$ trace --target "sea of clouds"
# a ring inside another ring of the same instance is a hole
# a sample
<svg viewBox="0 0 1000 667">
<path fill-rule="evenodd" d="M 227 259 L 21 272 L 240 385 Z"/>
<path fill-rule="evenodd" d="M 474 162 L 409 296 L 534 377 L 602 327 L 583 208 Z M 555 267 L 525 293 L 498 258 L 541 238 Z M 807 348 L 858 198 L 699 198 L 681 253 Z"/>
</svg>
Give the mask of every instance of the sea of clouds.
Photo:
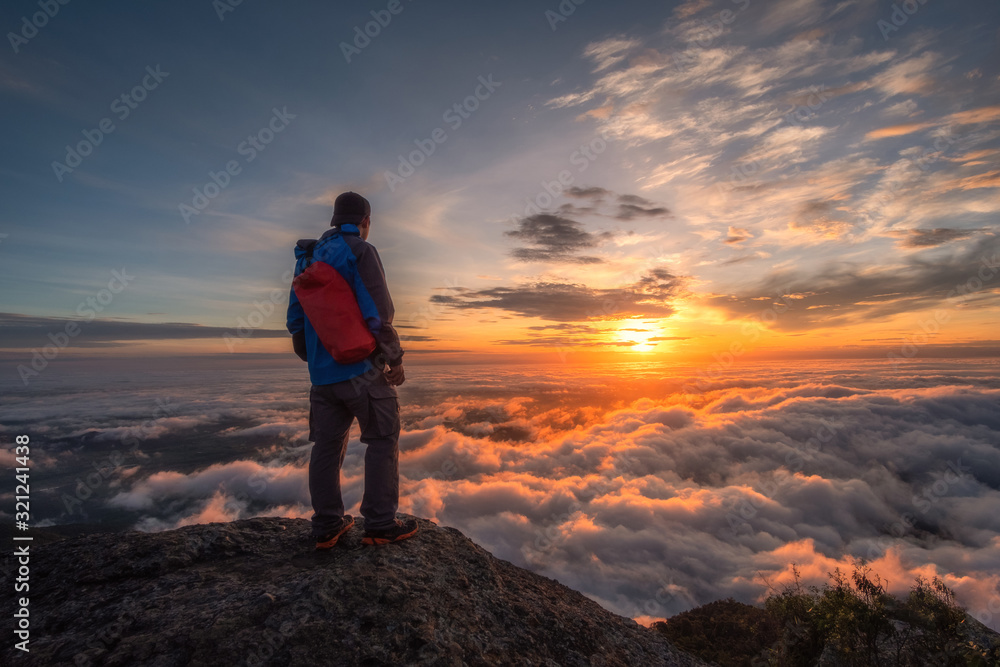
<svg viewBox="0 0 1000 667">
<path fill-rule="evenodd" d="M 873 361 L 771 363 L 714 370 L 630 364 L 581 367 L 554 364 L 518 367 L 414 365 L 401 391 L 401 510 L 458 528 L 494 554 L 578 589 L 617 613 L 647 621 L 728 596 L 750 603 L 794 580 L 793 567 L 805 583 L 821 585 L 835 568 L 850 569 L 855 558 L 866 558 L 896 593 L 906 593 L 916 576 L 941 577 L 972 614 L 997 629 L 1000 621 L 1000 361 L 909 361 L 903 364 Z M 107 378 L 97 387 L 86 374 L 54 378 L 31 393 L 5 391 L 0 402 L 0 436 L 32 433 L 33 523 L 43 526 L 79 522 L 153 530 L 254 516 L 309 516 L 307 384 L 302 368 L 231 372 L 193 371 Z M 363 449 L 355 426 L 343 472 L 345 503 L 356 516 L 362 493 Z M 1 496 L 2 521 L 11 522 L 12 494 Z M 13 468 L 10 449 L 0 455 Z"/>
</svg>

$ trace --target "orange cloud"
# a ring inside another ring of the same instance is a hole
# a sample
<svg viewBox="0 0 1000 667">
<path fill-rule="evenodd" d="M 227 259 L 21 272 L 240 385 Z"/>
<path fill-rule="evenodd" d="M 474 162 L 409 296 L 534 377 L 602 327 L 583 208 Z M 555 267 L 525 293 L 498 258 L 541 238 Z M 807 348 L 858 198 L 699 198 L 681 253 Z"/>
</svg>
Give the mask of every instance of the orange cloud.
<svg viewBox="0 0 1000 667">
<path fill-rule="evenodd" d="M 869 132 L 865 135 L 867 140 L 872 140 L 907 135 L 936 125 L 955 124 L 963 125 L 994 122 L 1000 120 L 1000 106 L 991 106 L 954 113 L 947 116 L 935 122 L 901 124 L 877 129 Z"/>
<path fill-rule="evenodd" d="M 995 149 L 985 149 L 971 152 L 953 157 L 947 158 L 951 162 L 963 164 L 965 166 L 977 166 L 989 163 L 985 158 L 989 158 L 999 152 Z"/>
<path fill-rule="evenodd" d="M 1000 106 L 991 106 L 954 113 L 947 117 L 949 122 L 961 124 L 970 124 L 994 122 L 1000 119 Z"/>
<path fill-rule="evenodd" d="M 610 104 L 590 110 L 580 116 L 581 119 L 589 117 L 601 120 L 607 120 L 612 115 L 614 108 L 614 104 Z"/>
<path fill-rule="evenodd" d="M 929 192 L 946 194 L 951 192 L 993 188 L 1000 187 L 1000 171 L 995 171 L 981 173 L 959 178 L 954 178 L 942 181 L 936 184 L 933 190 Z M 966 166 L 974 166 L 974 163 L 967 163 Z"/>
<path fill-rule="evenodd" d="M 919 131 L 931 126 L 929 123 L 912 123 L 910 124 L 904 124 L 886 127 L 871 131 L 866 134 L 866 140 L 872 140 L 900 136 Z"/>
<path fill-rule="evenodd" d="M 994 171 L 992 172 L 980 174 L 961 179 L 954 183 L 954 187 L 964 190 L 980 189 L 985 188 L 995 188 L 1000 187 L 1000 171 Z"/>
</svg>

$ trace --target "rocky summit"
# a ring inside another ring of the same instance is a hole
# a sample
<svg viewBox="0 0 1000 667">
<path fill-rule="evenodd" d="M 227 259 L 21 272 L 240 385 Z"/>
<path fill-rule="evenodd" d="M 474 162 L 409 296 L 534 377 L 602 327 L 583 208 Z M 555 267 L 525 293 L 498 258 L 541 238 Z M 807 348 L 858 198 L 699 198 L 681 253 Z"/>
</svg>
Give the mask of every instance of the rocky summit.
<svg viewBox="0 0 1000 667">
<path fill-rule="evenodd" d="M 0 663 L 11 665 L 324 665 L 704 665 L 701 661 L 676 649 L 663 635 L 610 612 L 574 590 L 494 557 L 456 530 L 419 519 L 421 532 L 415 538 L 383 547 L 361 546 L 361 521 L 330 552 L 315 552 L 306 519 L 257 518 L 226 523 L 190 526 L 162 533 L 95 533 L 31 547 L 30 654 L 15 649 L 11 640 L 4 642 Z M 13 591 L 16 568 L 7 567 L 1 577 L 4 590 Z"/>
</svg>

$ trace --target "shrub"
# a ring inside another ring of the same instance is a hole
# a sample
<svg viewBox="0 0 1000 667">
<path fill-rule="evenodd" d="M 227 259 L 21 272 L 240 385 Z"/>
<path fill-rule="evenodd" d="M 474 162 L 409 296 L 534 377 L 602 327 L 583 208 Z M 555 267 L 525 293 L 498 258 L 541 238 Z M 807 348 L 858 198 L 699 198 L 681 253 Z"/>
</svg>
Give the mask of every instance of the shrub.
<svg viewBox="0 0 1000 667">
<path fill-rule="evenodd" d="M 810 587 L 807 591 L 800 585 L 798 572 L 793 565 L 794 584 L 771 594 L 760 608 L 728 600 L 715 602 L 677 615 L 653 626 L 672 640 L 679 648 L 723 667 L 799 667 L 822 663 L 831 665 L 916 667 L 924 665 L 988 667 L 1000 665 L 1000 637 L 974 621 L 955 602 L 953 592 L 937 577 L 930 582 L 918 577 L 906 600 L 898 601 L 886 591 L 887 584 L 862 561 L 857 562 L 850 577 L 838 569 L 830 574 L 830 581 L 821 589 Z"/>
</svg>

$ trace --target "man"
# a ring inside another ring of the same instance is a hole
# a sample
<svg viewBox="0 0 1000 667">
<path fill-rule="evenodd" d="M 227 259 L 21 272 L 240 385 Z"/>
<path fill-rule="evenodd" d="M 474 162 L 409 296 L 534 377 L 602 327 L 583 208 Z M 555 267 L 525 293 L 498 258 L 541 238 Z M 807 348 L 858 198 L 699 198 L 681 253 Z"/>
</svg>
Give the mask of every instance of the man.
<svg viewBox="0 0 1000 667">
<path fill-rule="evenodd" d="M 400 429 L 399 405 L 395 387 L 405 381 L 399 337 L 392 326 L 394 310 L 377 250 L 367 243 L 371 222 L 369 201 L 355 192 L 345 192 L 336 198 L 331 227 L 318 241 L 300 240 L 296 246 L 296 277 L 313 261 L 322 261 L 334 267 L 352 287 L 368 327 L 376 341 L 376 350 L 367 358 L 352 364 L 338 363 L 324 347 L 292 288 L 287 315 L 287 330 L 292 334 L 295 353 L 308 364 L 312 385 L 310 393 L 309 439 L 314 442 L 309 467 L 309 485 L 313 509 L 312 528 L 318 550 L 330 549 L 354 524 L 353 517 L 344 514 L 340 477 L 353 419 L 358 418 L 362 443 L 366 444 L 364 493 L 360 509 L 365 521 L 364 544 L 387 544 L 411 537 L 418 531 L 415 520 L 399 521 L 394 517 L 398 506 L 398 440 Z"/>
</svg>

